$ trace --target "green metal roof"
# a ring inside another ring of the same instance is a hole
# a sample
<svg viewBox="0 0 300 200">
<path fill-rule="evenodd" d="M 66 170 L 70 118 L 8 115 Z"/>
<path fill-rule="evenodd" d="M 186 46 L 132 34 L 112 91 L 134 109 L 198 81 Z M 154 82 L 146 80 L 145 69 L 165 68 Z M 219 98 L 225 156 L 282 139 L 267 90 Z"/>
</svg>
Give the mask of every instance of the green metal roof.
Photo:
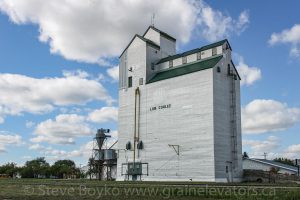
<svg viewBox="0 0 300 200">
<path fill-rule="evenodd" d="M 151 83 L 167 79 L 195 72 L 211 68 L 215 66 L 222 58 L 224 56 L 220 55 L 219 56 L 213 57 L 209 59 L 203 60 L 197 61 L 199 62 L 189 63 L 180 67 L 175 67 L 168 70 L 159 72 L 152 77 L 147 83 Z"/>
<path fill-rule="evenodd" d="M 157 64 L 158 64 L 172 60 L 189 55 L 200 52 L 201 51 L 202 51 L 216 47 L 220 46 L 224 44 L 226 41 L 229 45 L 230 50 L 231 49 L 230 45 L 227 39 L 226 39 L 219 41 L 199 48 L 198 48 L 182 53 L 170 56 L 163 58 L 156 63 Z"/>
</svg>

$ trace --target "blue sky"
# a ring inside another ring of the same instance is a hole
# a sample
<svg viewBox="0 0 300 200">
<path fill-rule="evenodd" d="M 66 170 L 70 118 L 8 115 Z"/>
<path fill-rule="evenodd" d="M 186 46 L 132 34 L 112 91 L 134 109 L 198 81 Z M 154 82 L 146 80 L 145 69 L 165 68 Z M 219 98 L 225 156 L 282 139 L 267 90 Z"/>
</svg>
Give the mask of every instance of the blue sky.
<svg viewBox="0 0 300 200">
<path fill-rule="evenodd" d="M 157 0 L 144 3 L 137 1 L 112 1 L 106 4 L 100 1 L 62 1 L 54 0 L 51 4 L 45 1 L 23 0 L 0 0 L 0 146 L 0 164 L 12 161 L 21 165 L 27 160 L 43 155 L 50 162 L 63 158 L 69 158 L 84 165 L 91 152 L 91 140 L 96 129 L 102 127 L 111 129 L 113 138 L 108 145 L 117 138 L 118 77 L 118 56 L 135 33 L 142 34 L 150 24 L 150 17 L 154 12 L 156 27 L 176 37 L 178 53 L 226 38 L 228 38 L 233 49 L 233 59 L 242 77 L 241 95 L 243 126 L 243 150 L 255 157 L 261 157 L 266 151 L 269 158 L 280 156 L 299 158 L 300 148 L 300 91 L 298 75 L 300 71 L 300 14 L 298 10 L 300 3 L 293 1 L 262 1 L 233 1 L 229 3 L 224 1 L 188 1 L 184 0 L 162 1 Z"/>
</svg>

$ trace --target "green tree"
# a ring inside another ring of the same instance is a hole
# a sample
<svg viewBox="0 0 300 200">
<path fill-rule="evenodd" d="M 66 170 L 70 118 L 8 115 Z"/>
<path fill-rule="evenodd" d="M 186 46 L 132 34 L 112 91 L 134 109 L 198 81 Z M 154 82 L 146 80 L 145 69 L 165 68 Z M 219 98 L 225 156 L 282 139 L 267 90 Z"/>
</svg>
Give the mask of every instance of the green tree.
<svg viewBox="0 0 300 200">
<path fill-rule="evenodd" d="M 17 176 L 16 175 L 19 170 L 19 169 L 15 163 L 8 163 L 6 164 L 5 164 L 1 166 L 0 167 L 0 174 L 6 174 L 13 178 L 13 177 Z"/>
<path fill-rule="evenodd" d="M 89 175 L 90 179 L 92 178 L 92 174 L 96 174 L 97 172 L 97 165 L 96 160 L 92 157 L 90 158 L 89 159 L 88 164 L 88 168 L 87 175 Z"/>
<path fill-rule="evenodd" d="M 293 166 L 295 166 L 295 162 L 294 164 L 293 160 L 286 158 L 276 158 L 272 160 L 278 162 L 285 164 Z"/>
<path fill-rule="evenodd" d="M 59 178 L 64 178 L 64 176 L 76 175 L 78 174 L 79 176 L 78 169 L 76 167 L 75 162 L 71 160 L 58 160 L 51 166 L 51 170 L 52 174 L 53 175 Z"/>
<path fill-rule="evenodd" d="M 49 177 L 50 173 L 50 166 L 48 162 L 47 163 L 44 157 L 40 157 L 33 160 L 29 161 L 26 162 L 24 167 L 22 168 L 21 173 L 22 178 L 39 178 L 39 176 L 42 176 Z"/>
</svg>

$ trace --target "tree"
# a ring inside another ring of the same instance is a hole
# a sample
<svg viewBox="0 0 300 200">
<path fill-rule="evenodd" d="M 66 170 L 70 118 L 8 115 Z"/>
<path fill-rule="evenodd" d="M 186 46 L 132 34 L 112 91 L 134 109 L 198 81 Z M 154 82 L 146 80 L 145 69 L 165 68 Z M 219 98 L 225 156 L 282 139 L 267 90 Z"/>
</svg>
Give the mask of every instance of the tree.
<svg viewBox="0 0 300 200">
<path fill-rule="evenodd" d="M 50 167 L 49 163 L 47 163 L 44 157 L 40 157 L 33 160 L 29 161 L 26 162 L 24 167 L 22 168 L 21 173 L 22 178 L 39 178 L 40 176 L 49 177 L 50 173 Z"/>
<path fill-rule="evenodd" d="M 52 174 L 53 175 L 59 178 L 64 178 L 64 176 L 69 177 L 67 176 L 73 175 L 77 175 L 78 171 L 78 169 L 77 169 L 74 161 L 70 160 L 58 160 L 53 164 L 51 168 Z"/>
<path fill-rule="evenodd" d="M 272 160 L 278 162 L 285 164 L 293 166 L 296 166 L 294 162 L 293 161 L 293 160 L 286 158 L 276 158 Z"/>
<path fill-rule="evenodd" d="M 6 174 L 11 177 L 13 177 L 11 178 L 15 177 L 19 169 L 15 163 L 9 163 L 5 164 L 1 166 L 0 167 L 0 174 Z"/>
<path fill-rule="evenodd" d="M 90 159 L 89 157 L 88 165 L 89 169 L 88 169 L 87 173 L 90 177 L 91 180 L 92 174 L 98 173 L 97 172 L 97 170 L 96 161 L 92 156 Z"/>
</svg>

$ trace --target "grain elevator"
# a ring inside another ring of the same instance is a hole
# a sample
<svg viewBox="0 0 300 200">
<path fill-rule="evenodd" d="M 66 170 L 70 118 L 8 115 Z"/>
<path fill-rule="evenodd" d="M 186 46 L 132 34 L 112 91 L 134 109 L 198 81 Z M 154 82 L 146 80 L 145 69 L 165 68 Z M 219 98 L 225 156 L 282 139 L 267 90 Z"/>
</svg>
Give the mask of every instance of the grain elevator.
<svg viewBox="0 0 300 200">
<path fill-rule="evenodd" d="M 227 40 L 220 41 L 182 53 L 176 55 L 176 40 L 177 39 L 151 25 L 143 35 L 135 35 L 123 52 L 120 57 L 119 74 L 119 114 L 118 125 L 119 131 L 117 171 L 117 180 L 172 181 L 196 181 L 229 182 L 240 181 L 242 176 L 241 127 L 240 92 L 240 77 L 231 59 L 231 46 Z"/>
</svg>

